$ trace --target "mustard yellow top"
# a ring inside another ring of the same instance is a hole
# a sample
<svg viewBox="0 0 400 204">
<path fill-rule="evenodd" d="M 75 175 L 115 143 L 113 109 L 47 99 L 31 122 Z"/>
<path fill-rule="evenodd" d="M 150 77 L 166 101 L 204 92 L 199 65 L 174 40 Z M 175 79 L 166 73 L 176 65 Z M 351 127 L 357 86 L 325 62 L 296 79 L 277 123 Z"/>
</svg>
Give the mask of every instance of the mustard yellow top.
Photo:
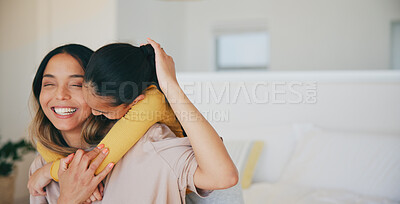
<svg viewBox="0 0 400 204">
<path fill-rule="evenodd" d="M 145 90 L 145 98 L 132 107 L 111 129 L 99 144 L 103 144 L 110 150 L 108 155 L 96 171 L 96 175 L 102 171 L 110 162 L 117 163 L 126 153 L 146 132 L 151 126 L 158 122 L 166 124 L 178 137 L 183 137 L 183 132 L 181 127 L 174 114 L 172 109 L 166 101 L 164 96 L 153 84 Z M 53 162 L 51 170 L 51 175 L 54 180 L 58 181 L 58 172 L 60 159 L 64 157 L 49 150 L 39 143 L 37 143 L 37 149 L 46 162 Z"/>
</svg>

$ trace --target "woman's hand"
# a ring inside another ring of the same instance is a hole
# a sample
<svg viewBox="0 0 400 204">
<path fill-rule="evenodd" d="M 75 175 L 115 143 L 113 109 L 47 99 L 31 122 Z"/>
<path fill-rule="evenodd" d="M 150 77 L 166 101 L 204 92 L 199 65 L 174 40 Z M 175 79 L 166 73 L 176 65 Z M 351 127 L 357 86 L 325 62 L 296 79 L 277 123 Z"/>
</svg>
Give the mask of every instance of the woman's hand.
<svg viewBox="0 0 400 204">
<path fill-rule="evenodd" d="M 157 43 L 153 40 L 149 38 L 146 40 L 151 44 L 154 49 L 155 52 L 156 70 L 157 77 L 160 87 L 164 93 L 166 93 L 168 88 L 169 87 L 178 85 L 177 78 L 176 80 L 175 64 L 172 57 L 166 54 L 164 50 L 159 46 L 161 45 Z"/>
<path fill-rule="evenodd" d="M 58 200 L 58 204 L 65 203 L 81 203 L 86 201 L 93 193 L 96 189 L 99 184 L 106 176 L 110 172 L 114 165 L 115 164 L 111 163 L 100 173 L 96 177 L 94 174 L 96 170 L 100 164 L 108 154 L 108 148 L 102 149 L 96 148 L 86 154 L 83 150 L 79 150 L 74 154 L 76 155 L 72 154 L 65 158 L 61 160 L 59 172 L 60 196 Z"/>
<path fill-rule="evenodd" d="M 52 163 L 48 163 L 39 169 L 34 172 L 29 178 L 29 179 L 27 186 L 28 190 L 29 188 L 29 193 L 33 196 L 45 196 L 46 194 L 45 190 L 44 192 L 44 187 L 48 185 L 51 181 L 52 179 L 50 173 L 50 171 Z"/>
</svg>

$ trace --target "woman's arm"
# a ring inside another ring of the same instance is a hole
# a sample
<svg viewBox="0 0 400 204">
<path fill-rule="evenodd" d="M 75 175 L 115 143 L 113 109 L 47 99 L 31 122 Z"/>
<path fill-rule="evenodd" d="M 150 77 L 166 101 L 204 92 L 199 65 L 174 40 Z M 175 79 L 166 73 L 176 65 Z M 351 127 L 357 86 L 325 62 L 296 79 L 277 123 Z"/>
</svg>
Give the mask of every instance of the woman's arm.
<svg viewBox="0 0 400 204">
<path fill-rule="evenodd" d="M 196 159 L 198 163 L 198 168 L 195 173 L 194 180 L 196 187 L 203 189 L 221 189 L 233 186 L 238 182 L 238 172 L 218 134 L 210 124 L 190 101 L 180 87 L 177 81 L 175 71 L 175 66 L 172 57 L 168 56 L 160 46 L 159 44 L 148 38 L 148 42 L 152 45 L 155 50 L 156 58 L 156 67 L 157 75 L 160 87 L 166 96 L 174 112 L 187 134 L 194 151 Z"/>
</svg>

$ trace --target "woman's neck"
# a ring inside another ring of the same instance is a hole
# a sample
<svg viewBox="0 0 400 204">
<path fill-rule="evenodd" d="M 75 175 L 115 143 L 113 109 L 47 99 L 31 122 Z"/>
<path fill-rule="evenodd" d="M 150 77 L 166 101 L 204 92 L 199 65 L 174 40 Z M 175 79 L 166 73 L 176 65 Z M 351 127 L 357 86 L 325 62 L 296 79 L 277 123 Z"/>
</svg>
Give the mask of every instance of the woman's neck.
<svg viewBox="0 0 400 204">
<path fill-rule="evenodd" d="M 85 149 L 89 147 L 82 139 L 82 134 L 81 136 L 82 130 L 82 128 L 76 128 L 76 130 L 65 131 L 61 131 L 62 134 L 64 139 L 70 147 Z"/>
</svg>

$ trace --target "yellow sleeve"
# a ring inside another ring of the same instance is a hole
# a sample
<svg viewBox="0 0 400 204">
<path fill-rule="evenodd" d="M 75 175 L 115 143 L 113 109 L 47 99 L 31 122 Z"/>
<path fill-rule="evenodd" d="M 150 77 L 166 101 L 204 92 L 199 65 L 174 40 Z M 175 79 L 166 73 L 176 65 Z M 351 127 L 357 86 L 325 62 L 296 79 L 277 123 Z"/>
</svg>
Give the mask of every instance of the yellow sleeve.
<svg viewBox="0 0 400 204">
<path fill-rule="evenodd" d="M 52 177 L 55 181 L 58 181 L 58 173 L 60 161 L 60 159 L 64 157 L 63 156 L 58 154 L 51 151 L 45 147 L 39 142 L 36 143 L 37 150 L 47 163 L 52 162 L 53 162 L 50 173 Z"/>
<path fill-rule="evenodd" d="M 126 153 L 146 132 L 150 127 L 163 118 L 165 111 L 166 104 L 164 96 L 161 92 L 154 87 L 145 92 L 145 98 L 132 107 L 125 116 L 118 121 L 111 129 L 99 144 L 103 144 L 110 150 L 108 155 L 98 168 L 95 173 L 97 175 L 110 163 L 117 163 Z"/>
<path fill-rule="evenodd" d="M 109 154 L 96 170 L 95 175 L 99 174 L 109 163 L 113 162 L 115 165 L 126 153 L 146 132 L 149 128 L 157 122 L 161 122 L 165 124 L 179 137 L 183 137 L 183 132 L 179 123 L 176 119 L 172 109 L 166 102 L 163 94 L 154 86 L 150 86 L 145 94 L 145 98 L 132 107 L 125 116 L 118 121 L 111 129 L 99 144 L 103 144 L 110 150 Z M 43 145 L 41 150 L 39 151 L 46 161 L 54 161 L 51 168 L 51 175 L 54 180 L 58 182 L 58 174 L 60 159 L 64 157 L 47 150 Z"/>
</svg>

